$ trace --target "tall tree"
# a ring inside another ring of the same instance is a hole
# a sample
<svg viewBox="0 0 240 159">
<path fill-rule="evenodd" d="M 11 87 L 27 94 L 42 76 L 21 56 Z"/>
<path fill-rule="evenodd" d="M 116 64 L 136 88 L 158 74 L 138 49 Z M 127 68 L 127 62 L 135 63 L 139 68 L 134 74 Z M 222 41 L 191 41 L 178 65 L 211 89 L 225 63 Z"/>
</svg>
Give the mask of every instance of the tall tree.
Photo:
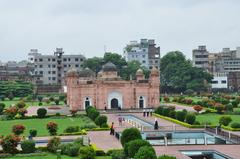
<svg viewBox="0 0 240 159">
<path fill-rule="evenodd" d="M 161 58 L 161 68 L 160 66 L 161 72 L 161 88 L 163 91 L 172 92 L 183 92 L 187 90 L 187 89 L 191 89 L 198 92 L 203 91 L 207 89 L 207 87 L 206 83 L 210 82 L 212 78 L 212 76 L 201 69 L 199 68 L 192 67 L 191 61 L 186 59 L 182 52 L 177 51 L 173 51 L 175 52 L 170 52 L 165 55 L 165 56 Z"/>
<path fill-rule="evenodd" d="M 102 66 L 104 62 L 103 63 L 103 58 L 99 57 L 94 57 L 92 58 L 88 58 L 85 62 L 84 60 L 83 66 L 84 68 L 88 68 L 96 72 L 96 73 L 100 71 Z"/>
</svg>

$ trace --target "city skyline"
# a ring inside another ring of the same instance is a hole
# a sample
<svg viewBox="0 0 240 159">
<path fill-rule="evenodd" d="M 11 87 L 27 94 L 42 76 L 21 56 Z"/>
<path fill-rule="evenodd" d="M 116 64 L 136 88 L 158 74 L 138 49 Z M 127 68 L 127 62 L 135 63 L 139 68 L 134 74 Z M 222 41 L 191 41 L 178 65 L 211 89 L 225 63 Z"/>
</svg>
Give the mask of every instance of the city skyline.
<svg viewBox="0 0 240 159">
<path fill-rule="evenodd" d="M 239 13 L 240 2 L 235 0 L 226 1 L 226 0 L 199 1 L 193 0 L 184 0 L 180 2 L 176 0 L 169 2 L 165 0 L 157 1 L 138 0 L 126 1 L 113 1 L 107 0 L 100 4 L 97 0 L 87 1 L 77 1 L 71 3 L 65 0 L 58 0 L 33 2 L 29 0 L 21 1 L 12 1 L 0 0 L 0 16 L 1 20 L 0 39 L 0 60 L 4 62 L 11 60 L 25 60 L 30 50 L 35 48 L 44 54 L 52 54 L 56 47 L 62 47 L 66 53 L 71 54 L 81 53 L 87 57 L 99 56 L 103 56 L 104 50 L 117 53 L 122 54 L 124 46 L 131 40 L 139 40 L 143 38 L 151 39 L 155 39 L 157 45 L 161 46 L 161 56 L 170 51 L 178 50 L 183 52 L 187 58 L 191 58 L 192 52 L 198 45 L 206 45 L 208 50 L 212 52 L 219 52 L 222 48 L 227 47 L 234 49 L 238 46 L 240 42 L 237 38 L 240 33 L 240 24 L 237 20 Z"/>
</svg>

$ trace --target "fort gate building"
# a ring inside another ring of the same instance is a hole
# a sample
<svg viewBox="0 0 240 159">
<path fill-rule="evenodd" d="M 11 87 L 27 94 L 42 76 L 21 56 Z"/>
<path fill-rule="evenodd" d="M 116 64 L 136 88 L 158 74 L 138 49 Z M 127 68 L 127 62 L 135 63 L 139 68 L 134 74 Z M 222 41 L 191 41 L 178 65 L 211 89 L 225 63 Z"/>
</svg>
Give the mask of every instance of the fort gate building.
<svg viewBox="0 0 240 159">
<path fill-rule="evenodd" d="M 159 71 L 155 67 L 151 69 L 149 79 L 145 79 L 142 69 L 137 70 L 136 75 L 136 80 L 125 80 L 121 79 L 118 75 L 117 70 L 115 65 L 109 62 L 103 66 L 102 70 L 96 76 L 94 72 L 87 68 L 81 71 L 78 71 L 74 69 L 70 69 L 67 73 L 66 79 L 67 89 L 67 102 L 71 109 L 72 110 L 83 110 L 89 106 L 94 106 L 98 109 L 115 109 L 121 108 L 122 109 L 126 109 L 141 108 L 139 109 L 148 108 L 155 108 L 159 106 L 159 102 L 160 90 L 159 91 L 160 84 Z"/>
</svg>

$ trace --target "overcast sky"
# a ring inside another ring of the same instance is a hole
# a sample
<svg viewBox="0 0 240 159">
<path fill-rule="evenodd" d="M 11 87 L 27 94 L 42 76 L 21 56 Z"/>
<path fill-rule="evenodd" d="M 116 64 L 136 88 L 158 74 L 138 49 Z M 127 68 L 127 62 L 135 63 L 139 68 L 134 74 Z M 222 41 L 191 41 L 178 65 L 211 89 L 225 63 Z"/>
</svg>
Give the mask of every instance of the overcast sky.
<svg viewBox="0 0 240 159">
<path fill-rule="evenodd" d="M 229 47 L 233 49 L 237 46 L 240 46 L 240 0 L 0 0 L 0 61 L 15 60 L 19 60 L 26 59 L 28 53 L 31 48 L 35 48 L 44 54 L 52 54 L 56 47 L 62 47 L 66 53 L 76 54 L 81 53 L 87 57 L 100 56 L 104 55 L 104 45 L 107 51 L 116 52 L 122 54 L 123 48 L 129 41 L 144 38 L 155 39 L 157 44 L 161 47 L 161 56 L 172 50 L 180 50 L 190 59 L 192 50 L 199 45 L 206 44 L 209 51 L 218 52 L 224 47 Z"/>
</svg>

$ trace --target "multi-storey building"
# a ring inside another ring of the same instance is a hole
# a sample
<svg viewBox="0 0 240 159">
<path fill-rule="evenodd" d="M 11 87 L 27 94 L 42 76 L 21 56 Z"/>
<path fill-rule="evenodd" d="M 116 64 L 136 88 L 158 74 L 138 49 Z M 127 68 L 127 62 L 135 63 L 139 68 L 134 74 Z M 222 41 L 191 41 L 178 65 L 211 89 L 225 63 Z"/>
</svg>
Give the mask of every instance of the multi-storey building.
<svg viewBox="0 0 240 159">
<path fill-rule="evenodd" d="M 130 42 L 124 49 L 124 54 L 123 54 L 126 61 L 138 61 L 142 64 L 141 65 L 149 69 L 151 69 L 154 67 L 158 68 L 159 70 L 160 64 L 160 47 L 156 47 L 155 41 L 152 39 L 141 39 L 139 44 L 137 41 L 130 41 Z"/>
<path fill-rule="evenodd" d="M 192 52 L 193 66 L 200 68 L 202 68 L 207 71 L 209 70 L 209 53 L 206 48 L 206 46 L 198 46 L 198 49 L 194 49 Z"/>
<path fill-rule="evenodd" d="M 57 48 L 53 55 L 43 55 L 39 53 L 37 49 L 31 49 L 29 55 L 29 61 L 34 64 L 34 72 L 35 82 L 39 84 L 49 85 L 53 85 L 56 84 L 60 85 L 64 84 L 64 77 L 66 73 L 70 68 L 74 68 L 78 70 L 82 70 L 82 65 L 85 60 L 85 58 L 82 54 L 76 55 L 64 55 L 63 49 L 61 48 Z"/>
</svg>

